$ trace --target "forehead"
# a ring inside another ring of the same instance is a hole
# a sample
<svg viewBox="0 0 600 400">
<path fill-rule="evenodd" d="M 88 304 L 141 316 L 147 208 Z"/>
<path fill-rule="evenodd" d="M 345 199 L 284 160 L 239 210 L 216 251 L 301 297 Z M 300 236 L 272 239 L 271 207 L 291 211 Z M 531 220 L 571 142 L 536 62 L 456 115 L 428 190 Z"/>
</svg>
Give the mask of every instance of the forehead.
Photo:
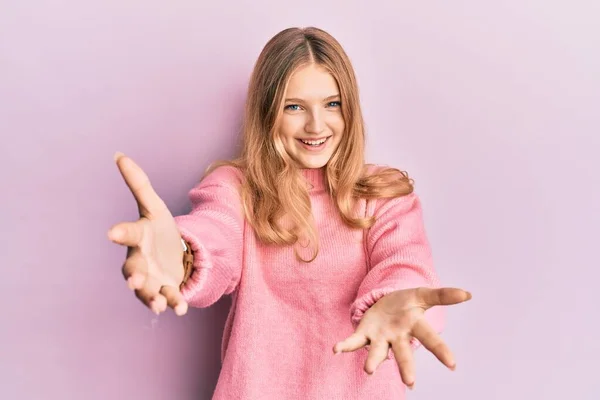
<svg viewBox="0 0 600 400">
<path fill-rule="evenodd" d="M 320 100 L 339 93 L 339 89 L 335 78 L 324 68 L 314 64 L 302 67 L 293 73 L 289 80 L 286 92 L 286 98 L 299 98 L 309 100 Z"/>
</svg>

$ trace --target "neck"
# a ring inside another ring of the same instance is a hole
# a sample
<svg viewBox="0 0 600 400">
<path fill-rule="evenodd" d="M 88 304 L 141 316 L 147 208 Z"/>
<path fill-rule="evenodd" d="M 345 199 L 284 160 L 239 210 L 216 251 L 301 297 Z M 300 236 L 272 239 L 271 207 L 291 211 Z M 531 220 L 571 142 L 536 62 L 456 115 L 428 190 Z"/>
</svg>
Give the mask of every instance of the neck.
<svg viewBox="0 0 600 400">
<path fill-rule="evenodd" d="M 312 190 L 319 190 L 325 188 L 325 173 L 326 167 L 320 168 L 302 168 L 299 170 L 306 181 L 310 184 L 309 189 Z"/>
</svg>

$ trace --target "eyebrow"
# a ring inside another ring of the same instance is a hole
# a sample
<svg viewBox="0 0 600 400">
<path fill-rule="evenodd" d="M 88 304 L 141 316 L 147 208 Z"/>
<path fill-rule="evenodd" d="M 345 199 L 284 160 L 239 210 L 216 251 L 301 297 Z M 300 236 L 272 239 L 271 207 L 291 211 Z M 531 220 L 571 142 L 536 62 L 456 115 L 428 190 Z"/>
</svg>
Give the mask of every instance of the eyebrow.
<svg viewBox="0 0 600 400">
<path fill-rule="evenodd" d="M 304 100 L 299 98 L 288 98 L 284 100 L 287 102 L 304 102 Z M 337 98 L 341 97 L 340 96 L 339 94 L 335 94 L 327 97 L 326 98 L 322 100 L 324 101 L 331 100 Z"/>
</svg>

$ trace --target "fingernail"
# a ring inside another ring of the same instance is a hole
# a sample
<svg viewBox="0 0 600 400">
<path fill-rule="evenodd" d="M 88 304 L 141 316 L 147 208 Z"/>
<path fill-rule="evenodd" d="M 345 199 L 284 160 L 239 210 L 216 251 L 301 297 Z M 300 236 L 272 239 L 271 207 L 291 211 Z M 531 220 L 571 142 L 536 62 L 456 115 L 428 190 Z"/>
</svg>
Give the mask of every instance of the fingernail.
<svg viewBox="0 0 600 400">
<path fill-rule="evenodd" d="M 467 298 L 469 301 L 472 297 L 472 294 L 471 293 L 467 291 L 466 294 L 467 294 Z"/>
<path fill-rule="evenodd" d="M 137 284 L 136 282 L 137 280 L 137 275 L 133 275 L 129 277 L 128 281 L 132 290 L 136 288 Z"/>
<path fill-rule="evenodd" d="M 186 305 L 186 304 L 179 303 L 175 308 L 176 314 L 179 316 L 181 316 L 185 314 L 187 310 Z"/>
<path fill-rule="evenodd" d="M 128 279 L 129 285 L 132 290 L 135 290 L 137 286 L 137 275 L 133 275 Z"/>
<path fill-rule="evenodd" d="M 124 155 L 122 152 L 117 151 L 117 152 L 114 153 L 113 157 L 115 161 L 116 161 Z"/>
<path fill-rule="evenodd" d="M 114 228 L 110 230 L 109 229 L 108 236 L 111 241 L 116 241 L 120 236 L 120 230 L 118 229 L 114 229 Z"/>
</svg>

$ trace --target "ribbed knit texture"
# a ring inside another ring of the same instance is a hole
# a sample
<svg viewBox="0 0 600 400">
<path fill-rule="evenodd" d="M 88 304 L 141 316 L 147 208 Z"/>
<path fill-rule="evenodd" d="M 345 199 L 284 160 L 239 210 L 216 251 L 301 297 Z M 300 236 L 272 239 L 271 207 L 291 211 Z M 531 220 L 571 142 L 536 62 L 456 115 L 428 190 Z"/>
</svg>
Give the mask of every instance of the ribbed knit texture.
<svg viewBox="0 0 600 400">
<path fill-rule="evenodd" d="M 431 253 L 423 225 L 421 206 L 416 194 L 390 200 L 362 201 L 357 205 L 360 215 L 375 215 L 378 222 L 367 232 L 351 229 L 344 225 L 325 188 L 321 170 L 302 170 L 309 184 L 311 204 L 320 240 L 320 251 L 316 260 L 309 264 L 296 261 L 292 247 L 267 246 L 258 242 L 254 232 L 244 219 L 239 194 L 240 172 L 231 167 L 219 167 L 189 192 L 193 207 L 189 215 L 175 217 L 182 237 L 190 243 L 195 254 L 194 272 L 181 292 L 192 307 L 208 307 L 225 294 L 232 294 L 232 305 L 225 327 L 222 348 L 222 368 L 213 399 L 220 400 L 244 399 L 301 400 L 405 399 L 405 392 L 392 351 L 372 377 L 363 372 L 368 349 L 334 355 L 332 351 L 334 344 L 352 334 L 365 311 L 386 293 L 407 288 L 438 286 L 438 279 L 432 266 Z M 427 321 L 440 333 L 443 326 L 443 310 L 437 307 L 426 312 Z"/>
</svg>

